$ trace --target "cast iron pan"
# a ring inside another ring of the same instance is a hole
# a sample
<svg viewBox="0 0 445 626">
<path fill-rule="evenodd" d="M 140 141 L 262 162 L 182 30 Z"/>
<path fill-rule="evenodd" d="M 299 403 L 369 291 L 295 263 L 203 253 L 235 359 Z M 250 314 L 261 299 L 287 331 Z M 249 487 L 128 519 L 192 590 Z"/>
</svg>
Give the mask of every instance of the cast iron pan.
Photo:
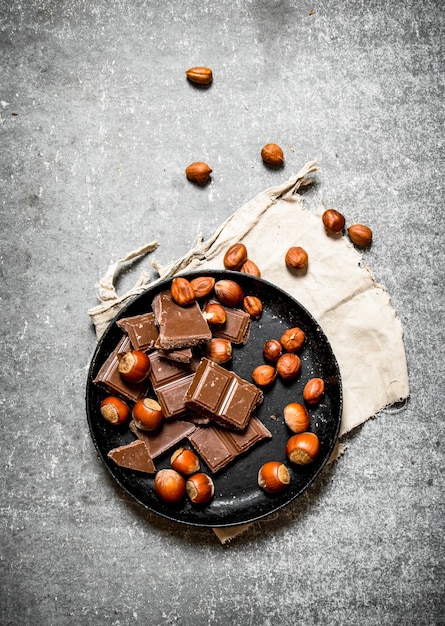
<svg viewBox="0 0 445 626">
<path fill-rule="evenodd" d="M 253 321 L 249 340 L 244 347 L 233 346 L 233 358 L 228 367 L 250 382 L 253 368 L 263 363 L 262 348 L 266 340 L 280 337 L 286 328 L 298 326 L 306 333 L 305 346 L 299 354 L 302 364 L 301 372 L 295 382 L 284 384 L 278 377 L 271 389 L 264 392 L 264 401 L 254 413 L 271 432 L 274 437 L 257 445 L 213 477 L 215 484 L 215 497 L 205 508 L 198 508 L 186 499 L 179 505 L 167 505 L 160 501 L 154 493 L 154 476 L 148 475 L 118 467 L 107 456 L 109 449 L 132 442 L 135 438 L 127 426 L 115 428 L 102 418 L 99 408 L 101 400 L 109 394 L 92 382 L 104 361 L 113 350 L 122 336 L 122 332 L 115 323 L 117 319 L 150 311 L 153 295 L 170 288 L 171 280 L 156 283 L 129 303 L 110 324 L 97 346 L 90 366 L 86 390 L 86 407 L 91 436 L 102 460 L 120 487 L 143 506 L 151 511 L 176 522 L 205 527 L 222 527 L 251 522 L 269 515 L 285 506 L 303 493 L 314 480 L 328 460 L 337 440 L 342 415 L 342 391 L 339 367 L 327 338 L 311 314 L 291 296 L 267 281 L 237 272 L 207 270 L 184 275 L 190 278 L 200 275 L 211 275 L 217 280 L 228 278 L 235 280 L 241 285 L 246 295 L 256 295 L 263 301 L 263 313 L 260 321 Z M 311 377 L 320 377 L 325 380 L 326 390 L 322 403 L 308 408 L 311 419 L 310 430 L 318 434 L 321 447 L 319 457 L 307 467 L 293 466 L 286 460 L 285 449 L 286 441 L 291 434 L 284 422 L 283 409 L 289 402 L 303 402 L 302 391 L 305 383 Z M 270 460 L 282 461 L 290 468 L 291 484 L 287 490 L 277 495 L 268 495 L 258 488 L 257 475 L 261 465 Z M 157 469 L 168 467 L 171 451 L 154 460 Z M 202 470 L 207 471 L 203 463 Z"/>
</svg>

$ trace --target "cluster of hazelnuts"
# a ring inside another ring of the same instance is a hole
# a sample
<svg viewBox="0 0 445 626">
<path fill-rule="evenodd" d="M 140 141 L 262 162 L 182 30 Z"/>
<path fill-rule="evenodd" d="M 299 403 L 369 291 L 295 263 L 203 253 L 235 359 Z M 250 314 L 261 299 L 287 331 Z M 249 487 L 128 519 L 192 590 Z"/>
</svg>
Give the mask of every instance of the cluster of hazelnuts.
<svg viewBox="0 0 445 626">
<path fill-rule="evenodd" d="M 185 171 L 187 179 L 199 185 L 205 185 L 209 180 L 213 170 L 206 162 L 200 161 L 196 161 L 187 166 Z M 276 168 L 283 166 L 284 162 L 284 156 L 282 148 L 274 143 L 268 143 L 261 148 L 261 155 L 263 162 L 269 166 Z M 191 82 L 204 88 L 210 86 L 213 81 L 213 73 L 211 69 L 207 67 L 192 67 L 185 72 L 187 79 Z"/>
<path fill-rule="evenodd" d="M 305 405 L 317 405 L 321 400 L 325 391 L 324 380 L 319 377 L 308 380 L 303 389 L 303 399 L 305 404 L 294 402 L 287 404 L 283 411 L 285 423 L 292 433 L 286 444 L 286 457 L 293 465 L 306 465 L 313 462 L 318 457 L 320 450 L 320 443 L 317 434 L 309 431 L 310 417 Z M 252 373 L 252 379 L 258 387 L 265 389 L 271 386 L 278 376 L 284 381 L 288 382 L 297 378 L 301 370 L 301 361 L 297 353 L 303 348 L 305 337 L 304 331 L 298 327 L 286 329 L 279 339 L 269 339 L 263 345 L 262 353 L 265 363 L 256 367 Z M 287 488 L 291 481 L 289 469 L 283 462 L 271 460 L 262 465 L 258 473 L 258 485 L 266 492 L 271 494 L 280 492 Z M 249 258 L 246 246 L 240 242 L 229 247 L 223 258 L 224 268 L 260 277 L 260 271 L 257 265 Z M 307 254 L 302 248 L 291 248 L 286 255 L 286 264 L 296 269 L 296 265 L 290 265 L 291 257 L 295 259 L 297 253 L 306 261 L 298 270 L 307 266 Z"/>
</svg>

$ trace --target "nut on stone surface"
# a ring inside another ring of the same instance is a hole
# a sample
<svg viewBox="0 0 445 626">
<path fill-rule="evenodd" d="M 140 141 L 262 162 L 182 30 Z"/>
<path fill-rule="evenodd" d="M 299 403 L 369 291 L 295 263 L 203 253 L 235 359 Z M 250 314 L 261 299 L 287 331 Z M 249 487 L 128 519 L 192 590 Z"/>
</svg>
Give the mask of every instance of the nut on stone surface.
<svg viewBox="0 0 445 626">
<path fill-rule="evenodd" d="M 225 268 L 231 270 L 239 270 L 243 264 L 247 261 L 247 249 L 245 245 L 241 243 L 235 243 L 228 248 L 224 256 L 223 261 Z"/>
<path fill-rule="evenodd" d="M 266 164 L 271 165 L 275 167 L 281 167 L 284 163 L 284 156 L 283 151 L 280 146 L 274 143 L 269 143 L 262 147 L 261 152 L 261 156 L 263 160 Z"/>
<path fill-rule="evenodd" d="M 335 209 L 328 209 L 323 213 L 322 218 L 323 223 L 325 228 L 327 232 L 335 234 L 341 232 L 345 226 L 346 221 L 344 216 L 339 212 Z"/>
<path fill-rule="evenodd" d="M 186 168 L 185 172 L 188 179 L 193 182 L 203 185 L 208 182 L 212 170 L 207 163 L 198 161 L 192 163 Z"/>
<path fill-rule="evenodd" d="M 286 266 L 293 269 L 302 270 L 306 269 L 308 265 L 308 255 L 305 249 L 301 247 L 297 246 L 293 246 L 286 251 L 285 260 Z"/>
<path fill-rule="evenodd" d="M 213 73 L 210 68 L 198 66 L 199 67 L 193 67 L 188 69 L 185 73 L 188 79 L 192 82 L 196 84 L 204 85 L 208 85 L 212 82 L 213 78 Z"/>
<path fill-rule="evenodd" d="M 371 244 L 373 236 L 372 230 L 367 226 L 360 224 L 354 224 L 348 228 L 348 234 L 351 240 L 355 245 L 362 246 L 367 246 Z"/>
</svg>

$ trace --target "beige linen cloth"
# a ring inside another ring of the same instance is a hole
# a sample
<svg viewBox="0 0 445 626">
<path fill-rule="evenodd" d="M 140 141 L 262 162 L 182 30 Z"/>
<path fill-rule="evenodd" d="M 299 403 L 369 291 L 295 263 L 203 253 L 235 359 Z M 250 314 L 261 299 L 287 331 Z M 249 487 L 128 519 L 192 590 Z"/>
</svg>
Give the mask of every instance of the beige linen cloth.
<svg viewBox="0 0 445 626">
<path fill-rule="evenodd" d="M 223 269 L 223 256 L 230 244 L 242 241 L 248 249 L 249 257 L 259 266 L 263 278 L 275 284 L 293 296 L 310 311 L 328 337 L 340 367 L 343 388 L 344 404 L 339 438 L 378 413 L 382 409 L 407 398 L 409 394 L 409 385 L 402 327 L 385 289 L 377 283 L 369 268 L 364 266 L 362 256 L 345 236 L 327 236 L 320 216 L 325 209 L 321 204 L 314 214 L 306 209 L 298 190 L 312 182 L 311 175 L 319 169 L 314 161 L 305 165 L 297 174 L 281 185 L 264 190 L 231 215 L 206 242 L 200 236 L 195 246 L 183 257 L 164 267 L 152 263 L 159 274 L 159 280 L 190 270 Z M 111 320 L 128 300 L 146 289 L 149 284 L 148 274 L 144 272 L 133 289 L 119 297 L 114 288 L 114 278 L 121 264 L 156 249 L 157 242 L 153 241 L 109 266 L 106 276 L 100 282 L 98 295 L 102 303 L 88 311 L 99 338 Z M 284 261 L 285 252 L 292 246 L 301 246 L 308 252 L 309 264 L 305 275 L 297 275 L 286 268 Z M 213 530 L 223 543 L 247 529 L 249 525 Z M 343 452 L 343 448 L 340 442 L 331 460 Z"/>
</svg>

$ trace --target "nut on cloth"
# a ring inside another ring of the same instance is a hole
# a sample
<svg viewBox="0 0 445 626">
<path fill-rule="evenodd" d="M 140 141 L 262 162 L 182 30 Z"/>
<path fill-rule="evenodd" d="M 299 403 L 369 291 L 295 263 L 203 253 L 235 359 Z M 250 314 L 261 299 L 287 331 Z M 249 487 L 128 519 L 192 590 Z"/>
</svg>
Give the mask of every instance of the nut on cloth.
<svg viewBox="0 0 445 626">
<path fill-rule="evenodd" d="M 306 208 L 298 191 L 313 180 L 310 175 L 318 171 L 317 163 L 313 161 L 306 164 L 298 173 L 282 184 L 262 191 L 230 216 L 207 241 L 199 237 L 193 248 L 184 256 L 165 266 L 153 263 L 160 280 L 188 271 L 224 268 L 223 259 L 228 246 L 241 241 L 247 248 L 249 257 L 260 268 L 262 277 L 287 292 L 302 304 L 311 313 L 327 336 L 339 364 L 343 389 L 343 409 L 338 446 L 331 458 L 337 458 L 342 451 L 341 437 L 386 408 L 409 397 L 409 384 L 402 326 L 391 303 L 391 299 L 385 288 L 377 283 L 369 267 L 363 265 L 362 256 L 345 236 L 327 236 L 321 218 L 324 209 L 321 205 L 314 214 Z M 120 261 L 110 266 L 99 293 L 101 304 L 88 311 L 99 338 L 108 324 L 128 300 L 148 287 L 147 275 L 142 276 L 131 291 L 119 297 L 113 290 L 112 281 Z M 286 268 L 284 261 L 286 251 L 292 246 L 302 246 L 310 257 L 305 275 L 296 275 Z M 222 544 L 245 530 L 249 525 L 214 530 Z M 156 247 L 156 241 L 129 254 L 124 260 L 153 251 Z"/>
</svg>

